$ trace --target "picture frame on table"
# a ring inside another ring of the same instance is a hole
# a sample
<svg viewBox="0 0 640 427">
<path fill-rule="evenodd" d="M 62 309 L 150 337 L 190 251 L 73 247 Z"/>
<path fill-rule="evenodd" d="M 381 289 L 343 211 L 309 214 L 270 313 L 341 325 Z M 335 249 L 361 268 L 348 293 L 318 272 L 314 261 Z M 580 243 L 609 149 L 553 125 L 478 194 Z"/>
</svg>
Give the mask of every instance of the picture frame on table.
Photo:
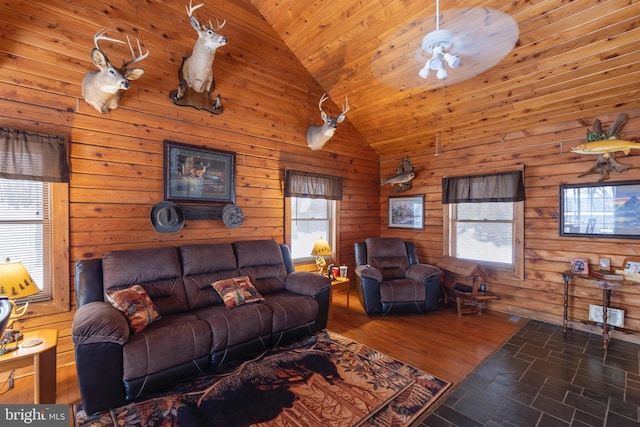
<svg viewBox="0 0 640 427">
<path fill-rule="evenodd" d="M 215 203 L 226 204 L 235 203 L 235 177 L 236 155 L 232 152 L 191 145 L 165 140 L 164 145 L 164 178 L 163 182 L 164 200 L 175 202 L 198 203 Z"/>
<path fill-rule="evenodd" d="M 588 260 L 584 258 L 572 258 L 571 261 L 571 272 L 572 274 L 581 275 L 585 275 L 585 276 L 589 274 L 589 271 Z"/>
<path fill-rule="evenodd" d="M 424 229 L 424 195 L 420 196 L 396 197 L 388 197 L 388 226 L 392 228 Z"/>
<path fill-rule="evenodd" d="M 625 275 L 636 276 L 640 276 L 640 260 L 626 259 L 622 267 L 623 267 L 623 272 Z"/>
</svg>

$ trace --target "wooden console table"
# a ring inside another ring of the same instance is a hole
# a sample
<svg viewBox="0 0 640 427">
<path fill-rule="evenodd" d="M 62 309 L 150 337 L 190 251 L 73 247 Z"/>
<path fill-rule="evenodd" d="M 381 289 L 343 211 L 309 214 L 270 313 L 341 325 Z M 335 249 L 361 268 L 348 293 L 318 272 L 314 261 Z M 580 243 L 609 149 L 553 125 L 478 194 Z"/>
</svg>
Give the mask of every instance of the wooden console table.
<svg viewBox="0 0 640 427">
<path fill-rule="evenodd" d="M 566 334 L 568 327 L 568 300 L 569 282 L 574 277 L 580 278 L 585 280 L 589 280 L 597 284 L 598 288 L 602 289 L 603 295 L 603 320 L 602 324 L 603 348 L 607 350 L 610 338 L 609 334 L 610 328 L 608 322 L 608 311 L 610 304 L 611 292 L 615 289 L 626 283 L 625 280 L 618 280 L 604 279 L 589 275 L 582 275 L 574 274 L 569 271 L 565 271 L 562 273 L 564 284 L 564 300 L 563 323 L 563 333 Z"/>
<path fill-rule="evenodd" d="M 34 404 L 56 404 L 56 351 L 57 347 L 58 331 L 54 329 L 44 329 L 36 331 L 24 333 L 24 338 L 18 345 L 18 349 L 0 356 L 0 371 L 9 370 L 21 368 L 32 364 L 34 368 Z M 28 344 L 36 342 L 32 340 L 42 340 L 39 344 L 31 346 Z"/>
<path fill-rule="evenodd" d="M 488 292 L 482 292 L 478 290 L 478 276 L 486 281 L 486 275 L 480 264 L 472 261 L 455 258 L 454 257 L 444 256 L 437 266 L 445 272 L 443 291 L 446 304 L 450 298 L 455 301 L 458 315 L 476 313 L 481 314 L 483 308 L 487 301 L 492 300 L 500 300 L 501 296 Z M 461 285 L 456 282 L 456 275 L 462 276 L 472 281 L 472 285 Z"/>
</svg>

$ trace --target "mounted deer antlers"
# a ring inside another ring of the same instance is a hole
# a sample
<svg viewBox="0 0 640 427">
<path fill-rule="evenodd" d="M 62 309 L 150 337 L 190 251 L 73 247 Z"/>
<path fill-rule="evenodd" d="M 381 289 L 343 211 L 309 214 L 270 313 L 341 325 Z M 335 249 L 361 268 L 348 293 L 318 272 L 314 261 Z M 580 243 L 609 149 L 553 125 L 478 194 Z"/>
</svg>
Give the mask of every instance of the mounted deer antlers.
<svg viewBox="0 0 640 427">
<path fill-rule="evenodd" d="M 144 59 L 150 54 L 148 50 L 143 56 L 139 40 L 137 38 L 138 56 L 134 51 L 128 36 L 126 37 L 131 52 L 132 58 L 130 61 L 124 62 L 120 69 L 115 68 L 109 60 L 106 54 L 99 46 L 99 42 L 102 40 L 125 44 L 123 41 L 111 38 L 106 36 L 107 30 L 100 30 L 94 36 L 94 43 L 95 47 L 91 53 L 92 62 L 99 68 L 99 71 L 92 71 L 86 74 L 82 82 L 82 95 L 86 102 L 94 107 L 95 109 L 104 114 L 118 107 L 120 99 L 120 91 L 129 89 L 129 80 L 136 80 L 144 74 L 143 68 L 129 68 L 129 66 Z"/>
<path fill-rule="evenodd" d="M 179 71 L 180 84 L 177 91 L 171 91 L 170 96 L 172 102 L 182 105 L 190 105 L 197 108 L 212 109 L 214 113 L 220 114 L 222 107 L 220 95 L 217 96 L 216 100 L 212 105 L 209 95 L 215 88 L 215 83 L 212 70 L 212 66 L 215 56 L 216 50 L 227 43 L 227 38 L 217 33 L 226 23 L 226 18 L 221 24 L 218 19 L 215 28 L 209 20 L 209 27 L 202 26 L 194 16 L 193 12 L 204 5 L 204 3 L 194 6 L 190 0 L 189 7 L 185 6 L 188 15 L 192 26 L 198 34 L 198 40 L 195 42 L 191 56 L 184 58 Z M 207 98 L 199 97 L 179 102 L 188 94 L 189 88 L 199 94 L 205 94 Z"/>
<path fill-rule="evenodd" d="M 334 134 L 338 124 L 343 122 L 346 117 L 346 114 L 349 110 L 348 97 L 345 97 L 346 105 L 342 104 L 342 111 L 340 115 L 333 117 L 328 116 L 322 109 L 322 103 L 329 98 L 326 93 L 321 97 L 318 105 L 324 125 L 318 126 L 312 125 L 308 127 L 306 134 L 306 139 L 309 147 L 315 151 L 322 149 L 326 143 Z"/>
</svg>

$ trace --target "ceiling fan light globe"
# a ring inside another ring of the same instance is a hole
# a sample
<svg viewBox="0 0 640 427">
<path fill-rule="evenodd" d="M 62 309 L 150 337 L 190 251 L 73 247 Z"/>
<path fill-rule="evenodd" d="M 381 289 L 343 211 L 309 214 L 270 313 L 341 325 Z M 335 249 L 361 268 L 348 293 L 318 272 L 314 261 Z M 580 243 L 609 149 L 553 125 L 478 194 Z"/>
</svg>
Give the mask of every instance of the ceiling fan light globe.
<svg viewBox="0 0 640 427">
<path fill-rule="evenodd" d="M 459 56 L 455 55 L 452 55 L 448 53 L 444 53 L 444 59 L 447 61 L 448 65 L 452 68 L 456 68 L 460 65 L 461 61 Z"/>
<path fill-rule="evenodd" d="M 443 68 L 444 65 L 442 61 L 439 57 L 434 56 L 428 63 L 430 69 L 435 71 L 440 69 Z"/>
<path fill-rule="evenodd" d="M 439 69 L 436 75 L 438 79 L 442 80 L 447 78 L 448 74 L 445 68 L 443 67 Z"/>
<path fill-rule="evenodd" d="M 428 62 L 419 72 L 419 77 L 424 78 L 422 79 L 427 79 L 429 75 L 430 70 L 428 64 Z"/>
</svg>

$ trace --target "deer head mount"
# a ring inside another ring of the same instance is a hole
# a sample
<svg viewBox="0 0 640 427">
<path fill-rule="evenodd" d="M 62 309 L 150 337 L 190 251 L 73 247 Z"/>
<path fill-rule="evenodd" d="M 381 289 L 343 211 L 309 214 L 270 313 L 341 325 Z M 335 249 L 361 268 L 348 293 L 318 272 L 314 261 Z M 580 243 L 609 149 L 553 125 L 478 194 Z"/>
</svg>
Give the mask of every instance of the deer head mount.
<svg viewBox="0 0 640 427">
<path fill-rule="evenodd" d="M 306 138 L 309 148 L 315 151 L 322 149 L 326 143 L 334 134 L 338 124 L 343 122 L 346 117 L 346 114 L 349 110 L 348 97 L 345 97 L 346 105 L 342 104 L 342 111 L 340 115 L 333 117 L 328 116 L 322 109 L 322 103 L 329 98 L 326 93 L 321 96 L 318 106 L 324 124 L 320 126 L 312 125 L 308 127 L 306 134 Z"/>
<path fill-rule="evenodd" d="M 226 18 L 221 24 L 216 17 L 217 25 L 214 27 L 209 20 L 209 27 L 202 26 L 192 13 L 204 5 L 204 3 L 194 6 L 190 0 L 189 7 L 185 6 L 187 14 L 190 18 L 191 26 L 196 30 L 198 37 L 194 45 L 192 53 L 189 57 L 185 57 L 179 70 L 179 77 L 180 81 L 178 89 L 170 92 L 170 97 L 173 103 L 180 105 L 188 105 L 200 109 L 206 109 L 217 114 L 222 113 L 222 104 L 220 94 L 215 100 L 211 100 L 210 94 L 215 88 L 215 84 L 212 67 L 216 51 L 219 47 L 226 45 L 227 38 L 216 32 L 226 25 Z"/>
<path fill-rule="evenodd" d="M 132 60 L 125 62 L 123 58 L 123 65 L 119 69 L 114 67 L 103 50 L 99 46 L 100 40 L 105 40 L 117 43 L 124 43 L 123 41 L 106 37 L 107 30 L 100 30 L 94 36 L 94 43 L 95 47 L 91 52 L 92 63 L 97 66 L 99 70 L 87 73 L 83 79 L 82 84 L 82 95 L 86 102 L 92 106 L 98 111 L 104 114 L 118 107 L 120 100 L 120 92 L 126 90 L 130 87 L 129 81 L 139 79 L 144 73 L 143 68 L 128 68 L 132 65 L 144 59 L 149 55 L 148 51 L 143 55 L 139 40 L 137 39 L 138 54 L 135 53 L 128 36 L 126 37 L 132 56 Z"/>
</svg>

